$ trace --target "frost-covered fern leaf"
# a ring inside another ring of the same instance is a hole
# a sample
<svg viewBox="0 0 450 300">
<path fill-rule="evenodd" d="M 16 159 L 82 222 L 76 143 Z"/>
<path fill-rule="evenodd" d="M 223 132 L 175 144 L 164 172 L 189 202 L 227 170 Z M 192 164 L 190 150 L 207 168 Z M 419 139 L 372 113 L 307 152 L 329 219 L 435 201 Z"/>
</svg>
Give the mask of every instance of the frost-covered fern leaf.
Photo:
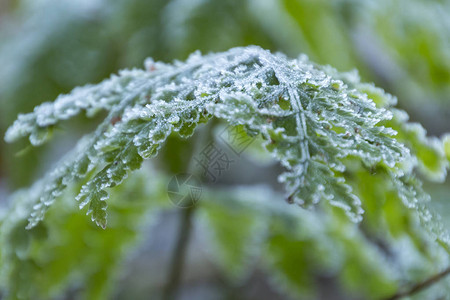
<svg viewBox="0 0 450 300">
<path fill-rule="evenodd" d="M 88 206 L 93 220 L 102 227 L 106 226 L 106 208 L 107 190 L 121 183 L 130 171 L 138 169 L 144 159 L 154 156 L 171 133 L 186 138 L 191 136 L 197 125 L 213 117 L 222 119 L 233 125 L 243 125 L 249 135 L 261 135 L 268 151 L 276 157 L 287 170 L 280 178 L 286 185 L 289 200 L 307 208 L 323 199 L 342 208 L 355 220 L 359 220 L 362 212 L 360 201 L 346 182 L 344 159 L 357 161 L 368 167 L 379 165 L 385 168 L 395 177 L 404 175 L 400 162 L 410 159 L 409 150 L 393 138 L 395 131 L 379 124 L 393 117 L 389 109 L 379 108 L 365 94 L 353 89 L 303 58 L 291 60 L 280 54 L 274 54 L 257 47 L 233 48 L 227 52 L 202 56 L 198 53 L 191 55 L 187 61 L 168 64 L 147 60 L 145 70 L 124 71 L 98 84 L 74 89 L 70 94 L 61 96 L 52 103 L 45 103 L 35 108 L 33 113 L 21 115 L 6 134 L 6 140 L 10 142 L 27 136 L 33 145 L 39 145 L 49 137 L 53 126 L 84 111 L 90 116 L 101 109 L 110 112 L 95 132 L 85 138 L 76 149 L 42 183 L 30 221 L 29 227 L 36 225 L 44 216 L 46 209 L 71 182 L 82 179 L 93 173 L 77 196 L 81 207 Z"/>
</svg>

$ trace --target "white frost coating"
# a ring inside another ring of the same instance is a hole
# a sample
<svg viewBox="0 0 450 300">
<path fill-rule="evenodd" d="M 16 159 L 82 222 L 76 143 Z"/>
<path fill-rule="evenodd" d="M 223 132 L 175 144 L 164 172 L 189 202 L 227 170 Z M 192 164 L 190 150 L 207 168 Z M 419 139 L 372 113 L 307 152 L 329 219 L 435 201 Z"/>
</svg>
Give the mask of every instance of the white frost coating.
<svg viewBox="0 0 450 300">
<path fill-rule="evenodd" d="M 198 52 L 191 55 L 186 62 L 162 63 L 147 59 L 144 70 L 125 70 L 98 84 L 74 89 L 70 94 L 58 97 L 54 103 L 46 103 L 37 107 L 33 113 L 20 116 L 6 134 L 7 142 L 28 136 L 34 145 L 48 140 L 51 127 L 84 111 L 89 114 L 101 110 L 109 111 L 109 116 L 87 140 L 82 149 L 77 150 L 48 178 L 36 200 L 37 206 L 30 219 L 30 227 L 43 218 L 47 208 L 69 183 L 86 177 L 87 172 L 96 168 L 97 172 L 83 187 L 77 197 L 81 207 L 89 205 L 89 211 L 97 224 L 106 227 L 106 190 L 119 184 L 126 178 L 128 173 L 140 167 L 143 159 L 155 156 L 169 135 L 175 133 L 185 138 L 190 137 L 199 123 L 214 117 L 222 119 L 233 125 L 243 125 L 246 131 L 263 136 L 265 148 L 287 169 L 279 178 L 285 183 L 288 200 L 305 207 L 313 206 L 322 200 L 343 208 L 354 221 L 360 220 L 362 212 L 360 201 L 346 182 L 344 160 L 349 157 L 369 167 L 382 163 L 390 168 L 394 178 L 402 173 L 399 163 L 413 160 L 406 148 L 392 137 L 395 131 L 378 123 L 388 121 L 392 116 L 388 109 L 378 108 L 367 95 L 350 86 L 328 67 L 315 66 L 305 58 L 291 60 L 280 54 L 274 54 L 257 47 L 234 48 L 226 52 L 203 56 Z"/>
</svg>

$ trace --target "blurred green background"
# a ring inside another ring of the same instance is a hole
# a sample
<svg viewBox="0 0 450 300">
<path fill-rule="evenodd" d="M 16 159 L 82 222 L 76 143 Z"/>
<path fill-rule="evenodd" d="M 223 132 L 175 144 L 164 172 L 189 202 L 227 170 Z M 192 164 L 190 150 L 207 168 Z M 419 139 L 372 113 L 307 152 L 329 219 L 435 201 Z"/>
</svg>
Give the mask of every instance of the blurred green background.
<svg viewBox="0 0 450 300">
<path fill-rule="evenodd" d="M 256 45 L 294 57 L 305 52 L 313 62 L 330 65 L 341 71 L 358 70 L 363 81 L 373 82 L 398 98 L 398 106 L 407 111 L 412 121 L 420 122 L 430 134 L 439 137 L 450 130 L 450 0 L 115 0 L 0 0 L 0 137 L 20 113 L 30 112 L 37 104 L 51 100 L 79 85 L 98 82 L 123 68 L 141 67 L 146 57 L 164 61 L 183 60 L 194 51 L 223 51 L 235 46 Z M 299 210 L 300 218 L 269 207 L 257 210 L 238 201 L 221 201 L 222 194 L 205 191 L 205 197 L 219 200 L 200 204 L 197 221 L 202 224 L 194 235 L 180 299 L 290 299 L 359 299 L 384 297 L 395 292 L 400 275 L 391 270 L 383 255 L 374 250 L 373 244 L 384 244 L 382 239 L 362 242 L 353 225 L 347 224 L 339 214 L 318 216 Z M 49 221 L 58 224 L 59 232 L 52 233 L 45 229 L 25 232 L 21 223 L 8 231 L 19 240 L 6 240 L 25 248 L 24 253 L 13 253 L 19 263 L 12 263 L 3 276 L 16 279 L 5 284 L 24 300 L 36 293 L 37 298 L 83 298 L 152 299 L 164 285 L 165 272 L 176 233 L 178 210 L 171 207 L 164 193 L 169 178 L 159 172 L 151 187 L 140 181 L 156 175 L 152 168 L 121 191 L 129 196 L 131 191 L 135 192 L 133 207 L 111 200 L 111 231 L 98 231 L 83 214 L 79 214 L 74 204 L 66 203 L 65 214 L 49 213 Z M 17 189 L 29 186 L 49 170 L 54 162 L 73 146 L 81 135 L 94 127 L 97 120 L 79 118 L 58 131 L 52 143 L 32 150 L 25 142 L 9 145 L 0 139 L 0 204 L 8 214 L 21 214 L 7 198 Z M 264 192 L 264 187 L 254 186 L 245 193 L 235 185 L 248 184 L 248 173 L 235 171 L 222 179 L 225 188 L 231 189 L 231 198 L 251 199 L 277 197 Z M 440 212 L 444 225 L 450 226 L 449 181 L 443 184 L 426 183 L 425 188 L 432 196 L 432 205 Z M 176 153 L 166 150 L 156 164 L 168 165 L 167 171 L 178 172 L 189 159 L 186 153 Z M 264 265 L 257 262 L 259 255 L 277 261 L 281 276 L 260 267 L 250 272 L 244 265 Z M 433 268 L 422 271 L 400 267 L 410 280 L 424 278 Z M 200 247 L 220 244 L 219 250 L 206 263 Z M 274 182 L 279 168 L 268 163 L 263 169 L 270 181 Z M 158 214 L 145 199 L 151 197 L 160 199 Z M 131 257 L 125 248 L 139 240 L 139 246 Z M 204 228 L 210 226 L 218 230 L 209 241 Z M 399 241 L 398 249 L 409 249 L 412 239 Z M 294 241 L 286 237 L 289 228 L 300 237 Z M 293 261 L 302 266 L 302 270 L 289 270 Z M 246 249 L 246 240 L 255 239 L 253 249 Z M 220 249 L 239 244 L 243 246 L 220 253 Z M 172 140 L 172 145 L 188 148 L 182 141 Z M 33 239 L 37 236 L 48 242 L 40 244 Z M 149 214 L 159 216 L 146 223 Z M 110 253 L 102 248 L 116 248 L 116 252 Z M 403 208 L 390 207 L 399 214 Z M 262 164 L 248 160 L 251 166 Z M 96 251 L 110 255 L 90 254 Z M 372 183 L 375 192 L 379 183 Z M 400 265 L 406 263 L 390 258 Z M 230 240 L 214 241 L 217 237 Z M 326 243 L 333 239 L 334 247 Z"/>
</svg>

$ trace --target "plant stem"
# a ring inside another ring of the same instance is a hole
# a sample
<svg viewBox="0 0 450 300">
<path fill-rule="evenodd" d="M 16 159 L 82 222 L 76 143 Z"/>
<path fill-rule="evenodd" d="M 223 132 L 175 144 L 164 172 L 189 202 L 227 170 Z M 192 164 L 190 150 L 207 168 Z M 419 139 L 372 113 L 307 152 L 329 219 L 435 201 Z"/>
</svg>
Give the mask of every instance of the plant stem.
<svg viewBox="0 0 450 300">
<path fill-rule="evenodd" d="M 177 240 L 172 256 L 167 283 L 164 289 L 162 297 L 163 300 L 175 300 L 177 295 L 182 275 L 188 246 L 192 228 L 192 219 L 195 206 L 192 206 L 182 210 L 180 218 L 178 234 Z"/>
<path fill-rule="evenodd" d="M 177 294 L 181 280 L 186 256 L 192 229 L 192 221 L 196 205 L 195 204 L 182 210 L 181 212 L 179 224 L 177 241 L 174 249 L 172 255 L 168 278 L 162 294 L 162 300 L 176 300 Z M 200 146 L 204 145 L 207 138 L 210 137 L 212 124 L 211 123 L 203 128 L 199 128 L 199 133 L 197 134 L 191 154 L 194 155 L 199 152 Z M 195 159 L 190 159 L 188 166 L 188 173 L 193 174 L 200 172 L 195 165 Z"/>
<path fill-rule="evenodd" d="M 410 287 L 408 290 L 399 292 L 391 297 L 386 299 L 387 300 L 394 300 L 401 299 L 401 298 L 413 295 L 429 287 L 442 279 L 446 276 L 450 274 L 450 267 L 448 267 L 448 268 L 439 273 L 434 275 L 427 279 Z"/>
</svg>

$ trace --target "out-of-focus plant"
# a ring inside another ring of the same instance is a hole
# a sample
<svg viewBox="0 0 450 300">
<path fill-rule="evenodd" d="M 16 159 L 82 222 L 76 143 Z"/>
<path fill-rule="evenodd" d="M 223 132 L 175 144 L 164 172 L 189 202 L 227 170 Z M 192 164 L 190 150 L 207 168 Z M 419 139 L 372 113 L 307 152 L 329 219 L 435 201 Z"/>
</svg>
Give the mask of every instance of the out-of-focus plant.
<svg viewBox="0 0 450 300">
<path fill-rule="evenodd" d="M 31 1 L 23 0 L 11 5 L 14 13 L 2 22 L 4 29 L 0 34 L 0 78 L 4 84 L 0 87 L 1 115 L 0 133 L 4 131 L 18 113 L 28 111 L 37 104 L 69 91 L 74 87 L 89 82 L 97 82 L 122 67 L 137 66 L 146 56 L 164 60 L 183 59 L 194 50 L 211 51 L 222 51 L 235 46 L 255 44 L 292 55 L 302 52 L 318 63 L 331 65 L 344 72 L 357 67 L 363 78 L 375 82 L 398 96 L 402 107 L 406 108 L 429 129 L 437 133 L 442 133 L 449 129 L 443 125 L 448 115 L 448 64 L 449 49 L 448 1 L 357 1 L 347 0 L 325 1 L 297 0 L 196 1 L 178 0 L 167 1 L 157 0 L 108 1 L 104 0 L 86 1 Z M 32 161 L 39 161 L 40 154 L 34 151 L 18 160 L 13 156 L 25 145 L 9 146 L 2 144 L 4 161 L 2 169 L 9 174 L 9 180 L 17 186 L 28 184 L 37 173 L 27 166 Z M 433 100 L 432 105 L 422 106 L 423 99 Z M 431 116 L 439 118 L 439 122 L 428 122 Z M 35 163 L 36 167 L 45 168 L 41 163 Z"/>
<path fill-rule="evenodd" d="M 440 226 L 439 215 L 446 227 L 450 211 L 447 201 L 450 187 L 438 183 L 444 180 L 450 151 L 448 139 L 428 138 L 422 126 L 408 122 L 408 114 L 394 107 L 396 99 L 369 84 L 360 83 L 357 75 L 315 65 L 301 57 L 298 63 L 315 74 L 320 74 L 339 84 L 299 86 L 300 103 L 316 92 L 315 122 L 307 123 L 309 143 L 302 141 L 315 163 L 305 165 L 300 156 L 290 159 L 279 159 L 284 155 L 296 155 L 295 151 L 280 151 L 276 145 L 293 142 L 291 121 L 288 116 L 266 118 L 267 123 L 258 127 L 245 124 L 249 137 L 259 133 L 266 138 L 266 145 L 290 171 L 283 177 L 290 192 L 285 198 L 315 209 L 310 211 L 286 205 L 279 193 L 260 187 L 206 189 L 195 210 L 195 218 L 209 233 L 209 242 L 216 248 L 209 254 L 232 287 L 262 268 L 280 293 L 309 299 L 321 293 L 321 281 L 331 279 L 345 297 L 398 298 L 412 291 L 416 299 L 445 297 L 449 289 L 443 266 L 448 265 L 448 249 L 445 231 Z M 40 103 L 88 82 L 95 83 L 121 68 L 138 66 L 148 55 L 158 60 L 185 59 L 192 51 L 223 51 L 235 46 L 255 44 L 296 57 L 301 51 L 320 64 L 329 64 L 341 71 L 357 68 L 364 81 L 372 81 L 398 96 L 400 106 L 436 135 L 448 131 L 450 10 L 448 1 L 260 0 L 232 1 L 150 0 L 97 0 L 91 1 L 22 0 L 8 2 L 8 10 L 0 14 L 0 132 L 2 136 L 17 114 L 27 112 Z M 120 186 L 110 190 L 108 234 L 88 223 L 74 205 L 73 199 L 83 184 L 87 184 L 84 195 L 96 221 L 104 226 L 106 215 L 103 188 L 120 181 L 128 157 L 115 167 L 119 178 L 105 168 L 106 178 L 92 177 L 94 173 L 112 162 L 97 160 L 101 155 L 86 151 L 89 159 L 74 169 L 73 177 L 58 181 L 59 167 L 47 184 L 39 184 L 8 199 L 11 207 L 3 212 L 0 232 L 3 247 L 0 254 L 2 287 L 11 298 L 52 297 L 71 292 L 95 299 L 107 296 L 125 255 L 121 249 L 128 249 L 135 242 L 146 213 L 166 206 L 154 203 L 164 198 L 162 182 L 168 182 L 165 172 L 184 171 L 193 147 L 175 136 L 191 134 L 174 123 L 167 123 L 172 131 L 157 163 L 158 170 L 134 174 Z M 155 73 L 148 70 L 122 73 L 101 84 L 79 89 L 59 99 L 57 103 L 88 104 L 89 118 L 77 116 L 71 124 L 53 121 L 46 113 L 49 103 L 36 110 L 36 119 L 24 120 L 30 127 L 24 131 L 39 148 L 32 148 L 23 140 L 13 144 L 0 143 L 0 196 L 5 187 L 26 186 L 47 168 L 54 155 L 67 149 L 106 114 L 96 109 L 115 109 L 122 98 L 114 98 L 114 88 L 125 88 L 118 94 L 136 92 L 136 80 L 154 80 Z M 360 100 L 374 102 L 376 107 L 365 126 L 347 127 L 362 120 L 345 115 L 342 122 L 346 126 L 333 126 L 337 139 L 332 146 L 324 144 L 323 122 L 338 122 L 332 116 L 342 116 L 346 109 L 327 105 L 330 99 L 337 105 L 343 99 L 350 99 L 355 109 L 361 106 Z M 229 105 L 241 104 L 245 111 L 253 101 L 257 101 L 255 123 L 271 102 L 259 103 L 271 93 L 256 94 L 227 97 L 219 92 L 217 98 L 229 104 L 195 102 L 208 112 L 202 122 L 213 115 L 236 121 Z M 114 118 L 100 125 L 122 142 L 128 135 L 113 130 L 122 128 L 124 118 Z M 384 140 L 377 146 L 364 144 L 362 127 Z M 164 102 L 149 108 L 168 113 L 157 118 L 168 117 L 173 98 L 169 94 Z M 24 229 L 30 212 L 35 210 L 33 222 L 40 221 L 54 198 L 58 198 L 38 225 L 29 230 Z M 58 143 L 41 144 L 50 131 L 56 134 Z M 373 132 L 385 126 L 398 132 L 394 136 Z M 106 155 L 117 155 L 112 146 L 95 149 Z M 369 125 L 384 108 L 386 113 L 372 130 Z M 185 100 L 192 100 L 186 91 L 174 90 Z M 148 186 L 141 182 L 149 176 L 158 183 Z M 421 180 L 433 199 L 430 203 L 421 187 Z M 181 66 L 158 64 L 163 69 L 172 70 Z M 386 145 L 384 154 L 369 151 Z M 395 167 L 377 160 L 387 161 L 391 153 Z M 140 164 L 140 155 L 134 156 L 133 168 Z M 92 97 L 79 102 L 75 101 L 81 94 Z M 98 165 L 93 170 L 89 160 L 92 156 Z M 189 102 L 177 108 L 189 112 Z M 354 155 L 342 155 L 342 149 L 354 151 Z M 70 125 L 72 135 L 59 128 Z M 303 171 L 312 181 L 301 181 Z M 348 98 L 340 98 L 344 91 L 351 91 Z M 233 89 L 219 80 L 222 89 Z M 66 187 L 70 190 L 60 194 L 58 189 Z M 89 166 L 89 173 L 82 175 L 83 168 Z M 363 219 L 355 224 L 348 216 L 358 219 Z M 434 207 L 440 215 L 430 214 Z M 92 187 L 102 187 L 93 194 Z M 214 128 L 218 121 L 209 121 Z M 274 132 L 265 131 L 271 125 Z"/>
<path fill-rule="evenodd" d="M 0 35 L 0 79 L 3 83 L 0 87 L 0 100 L 2 107 L 0 118 L 0 134 L 13 121 L 17 113 L 31 110 L 35 105 L 69 91 L 74 87 L 89 82 L 97 82 L 122 67 L 130 67 L 140 65 L 144 58 L 151 56 L 157 59 L 185 58 L 188 54 L 198 49 L 206 51 L 227 49 L 234 46 L 256 44 L 273 48 L 273 44 L 265 36 L 264 32 L 259 32 L 257 22 L 248 17 L 251 11 L 242 7 L 241 1 L 190 1 L 138 0 L 126 1 L 120 0 L 108 1 L 104 0 L 84 1 L 55 1 L 51 0 L 38 2 L 23 0 L 16 10 L 16 16 L 11 22 L 5 22 L 5 28 Z M 39 161 L 40 154 L 30 150 L 28 155 L 17 159 L 13 155 L 24 148 L 23 144 L 13 147 L 1 143 L 4 160 L 1 168 L 10 175 L 8 179 L 17 186 L 28 184 L 36 174 L 30 166 L 32 160 L 36 167 L 45 168 Z"/>
<path fill-rule="evenodd" d="M 450 248 L 447 234 L 427 207 L 428 196 L 422 191 L 420 180 L 416 178 L 416 170 L 430 180 L 444 180 L 448 165 L 443 142 L 438 139 L 428 139 L 420 125 L 407 123 L 407 113 L 394 108 L 396 99 L 370 84 L 361 83 L 354 73 L 342 74 L 331 68 L 312 64 L 304 56 L 292 61 L 279 54 L 275 55 L 256 47 L 247 47 L 207 56 L 193 55 L 184 63 L 165 64 L 147 59 L 145 70 L 124 71 L 98 84 L 74 89 L 70 94 L 61 96 L 53 103 L 44 103 L 29 114 L 21 115 L 5 134 L 8 142 L 27 136 L 32 145 L 41 145 L 49 139 L 56 125 L 83 112 L 92 117 L 103 109 L 108 115 L 94 132 L 84 137 L 50 174 L 35 184 L 25 196 L 20 194 L 15 202 L 20 203 L 20 217 L 11 216 L 2 236 L 16 236 L 11 230 L 23 230 L 23 216 L 29 214 L 28 233 L 37 230 L 48 211 L 70 185 L 83 183 L 75 198 L 97 224 L 106 229 L 108 193 L 116 194 L 116 188 L 148 158 L 155 157 L 169 136 L 189 138 L 199 124 L 220 118 L 233 126 L 241 126 L 247 136 L 262 137 L 264 147 L 287 170 L 279 177 L 286 187 L 286 201 L 307 208 L 316 207 L 317 211 L 311 215 L 322 227 L 331 222 L 329 230 L 334 227 L 340 239 L 349 239 L 338 259 L 346 261 L 345 265 L 320 257 L 312 264 L 316 267 L 338 268 L 349 291 L 369 298 L 386 297 L 394 293 L 404 280 L 415 282 L 439 272 L 443 265 L 447 265 Z M 219 245 L 218 256 L 233 277 L 242 272 L 236 250 L 242 251 L 256 243 L 269 249 L 261 254 L 263 259 L 267 259 L 292 293 L 316 293 L 307 274 L 301 275 L 293 267 L 300 268 L 313 254 L 305 251 L 298 243 L 304 234 L 311 237 L 311 251 L 316 245 L 315 229 L 299 227 L 300 233 L 281 225 L 296 215 L 282 215 L 269 230 L 275 237 L 264 242 L 252 230 L 265 224 L 259 218 L 238 210 L 237 222 L 241 213 L 243 225 L 237 223 L 227 224 L 227 211 L 213 203 L 203 206 Z M 23 268 L 24 258 L 17 254 L 14 243 L 7 243 L 1 257 L 13 263 L 4 266 L 7 282 L 15 284 L 14 270 Z M 370 259 L 366 253 L 352 252 L 359 244 L 377 248 L 380 252 Z M 361 286 L 355 275 L 369 271 L 378 271 Z M 7 290 L 13 297 L 30 292 L 28 287 Z M 446 294 L 445 281 L 429 293 L 439 295 Z M 272 214 L 284 209 L 280 202 L 273 202 L 274 212 L 267 210 L 263 214 Z M 390 258 L 397 264 L 383 270 L 379 264 Z M 334 249 L 325 238 L 321 247 Z M 375 264 L 362 262 L 372 259 L 379 261 Z M 42 297 L 48 296 L 49 289 L 42 291 Z M 380 275 L 389 270 L 390 276 Z M 227 226 L 243 227 L 233 229 Z"/>
<path fill-rule="evenodd" d="M 347 0 L 324 1 L 300 0 L 266 0 L 267 5 L 266 14 L 272 9 L 276 8 L 278 18 L 272 18 L 269 22 L 292 32 L 290 35 L 280 35 L 277 30 L 268 31 L 279 43 L 287 46 L 290 53 L 299 49 L 308 54 L 313 60 L 323 64 L 329 64 L 341 70 L 347 70 L 357 67 L 364 79 L 374 81 L 398 96 L 401 105 L 409 110 L 415 118 L 426 124 L 429 129 L 440 134 L 449 129 L 447 120 L 449 116 L 450 50 L 450 1 L 379 1 L 365 0 L 361 1 Z M 296 40 L 291 39 L 292 35 L 297 36 Z M 429 121 L 437 119 L 434 123 Z M 428 104 L 424 107 L 424 102 Z"/>
</svg>

